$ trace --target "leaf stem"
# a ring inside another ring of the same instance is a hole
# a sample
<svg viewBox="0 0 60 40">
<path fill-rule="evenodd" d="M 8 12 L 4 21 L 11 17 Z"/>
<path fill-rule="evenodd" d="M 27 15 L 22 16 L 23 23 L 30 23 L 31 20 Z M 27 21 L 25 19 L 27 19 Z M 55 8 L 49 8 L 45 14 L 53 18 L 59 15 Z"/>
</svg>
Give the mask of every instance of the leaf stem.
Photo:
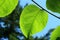
<svg viewBox="0 0 60 40">
<path fill-rule="evenodd" d="M 44 10 L 50 14 L 51 15 L 59 19 L 60 19 L 60 17 L 57 16 L 48 11 L 41 6 L 33 0 L 31 1 L 33 2 L 43 10 Z"/>
<path fill-rule="evenodd" d="M 27 39 L 26 37 L 26 40 L 29 40 L 29 35 Z"/>
<path fill-rule="evenodd" d="M 29 39 L 30 37 L 30 30 L 27 36 L 29 36 L 25 39 L 27 40 L 31 40 Z"/>
</svg>

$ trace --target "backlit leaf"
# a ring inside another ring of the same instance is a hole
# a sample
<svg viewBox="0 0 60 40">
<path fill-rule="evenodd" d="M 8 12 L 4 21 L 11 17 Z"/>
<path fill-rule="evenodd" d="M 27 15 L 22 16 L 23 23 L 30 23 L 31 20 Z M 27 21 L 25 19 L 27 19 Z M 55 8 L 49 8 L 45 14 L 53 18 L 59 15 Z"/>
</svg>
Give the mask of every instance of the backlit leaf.
<svg viewBox="0 0 60 40">
<path fill-rule="evenodd" d="M 10 14 L 12 14 L 10 13 L 14 10 L 18 3 L 18 0 L 0 0 L 0 17 L 4 17 Z"/>
<path fill-rule="evenodd" d="M 60 40 L 60 26 L 58 26 L 52 33 L 50 39 L 51 40 L 58 40 L 59 39 Z"/>
<path fill-rule="evenodd" d="M 48 19 L 48 15 L 47 12 L 46 12 L 43 10 L 42 10 L 36 6 L 32 4 L 31 4 L 27 6 L 26 6 L 22 12 L 21 16 L 20 17 L 20 27 L 24 35 L 27 37 L 28 35 L 31 36 L 36 33 L 42 31 L 45 27 L 47 23 Z"/>
</svg>

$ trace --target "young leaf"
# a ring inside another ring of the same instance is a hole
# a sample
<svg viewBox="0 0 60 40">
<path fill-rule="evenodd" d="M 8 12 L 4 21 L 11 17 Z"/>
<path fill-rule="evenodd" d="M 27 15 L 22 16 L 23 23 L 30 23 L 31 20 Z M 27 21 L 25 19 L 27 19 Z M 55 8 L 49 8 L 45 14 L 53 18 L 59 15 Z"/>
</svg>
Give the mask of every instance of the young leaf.
<svg viewBox="0 0 60 40">
<path fill-rule="evenodd" d="M 21 16 L 20 17 L 20 26 L 23 33 L 27 38 L 28 35 L 31 36 L 36 33 L 42 31 L 45 27 L 47 23 L 48 19 L 48 15 L 47 12 L 46 12 L 43 10 L 42 10 L 36 6 L 32 4 L 31 4 L 27 6 L 26 6 L 22 12 Z"/>
<path fill-rule="evenodd" d="M 46 3 L 46 5 L 47 9 L 52 10 L 50 11 L 55 12 L 60 13 L 60 0 L 47 0 Z"/>
<path fill-rule="evenodd" d="M 60 26 L 59 26 L 52 32 L 50 40 L 58 40 L 59 39 L 60 40 Z"/>
<path fill-rule="evenodd" d="M 0 0 L 0 17 L 4 17 L 10 14 L 12 14 L 10 13 L 14 10 L 18 3 L 18 0 Z"/>
</svg>

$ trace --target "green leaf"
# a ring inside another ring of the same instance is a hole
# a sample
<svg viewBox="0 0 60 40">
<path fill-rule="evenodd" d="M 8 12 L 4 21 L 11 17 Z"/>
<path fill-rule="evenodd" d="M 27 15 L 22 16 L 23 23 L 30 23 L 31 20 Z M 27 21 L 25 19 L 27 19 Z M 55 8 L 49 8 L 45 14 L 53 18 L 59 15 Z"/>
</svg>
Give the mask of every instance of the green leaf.
<svg viewBox="0 0 60 40">
<path fill-rule="evenodd" d="M 60 26 L 58 26 L 52 33 L 50 39 L 51 40 L 58 40 L 60 37 Z"/>
<path fill-rule="evenodd" d="M 53 12 L 60 13 L 60 0 L 47 0 L 46 3 L 46 5 L 47 9 L 51 10 Z"/>
<path fill-rule="evenodd" d="M 36 33 L 42 31 L 45 27 L 47 23 L 48 19 L 48 15 L 47 12 L 46 12 L 43 10 L 42 10 L 36 6 L 32 4 L 31 4 L 27 6 L 26 6 L 22 12 L 21 16 L 20 17 L 20 27 L 24 35 L 27 37 L 28 35 L 31 36 Z"/>
<path fill-rule="evenodd" d="M 16 7 L 18 3 L 18 0 L 0 0 L 0 17 L 4 17 L 10 14 L 11 14 L 11 13 Z"/>
</svg>

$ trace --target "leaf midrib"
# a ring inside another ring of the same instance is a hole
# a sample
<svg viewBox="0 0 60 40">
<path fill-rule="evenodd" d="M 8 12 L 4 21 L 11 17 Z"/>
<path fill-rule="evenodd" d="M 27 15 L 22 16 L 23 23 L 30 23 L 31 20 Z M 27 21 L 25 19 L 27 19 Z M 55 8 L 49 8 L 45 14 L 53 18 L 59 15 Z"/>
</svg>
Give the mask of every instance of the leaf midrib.
<svg viewBox="0 0 60 40">
<path fill-rule="evenodd" d="M 35 22 L 36 19 L 40 11 L 39 9 L 37 12 L 36 10 L 36 15 L 33 20 L 31 25 L 32 25 L 29 32 L 28 31 L 29 35 L 31 35 L 31 34 L 33 27 L 32 27 L 34 22 Z M 38 13 L 38 14 L 37 15 L 37 13 Z"/>
</svg>

